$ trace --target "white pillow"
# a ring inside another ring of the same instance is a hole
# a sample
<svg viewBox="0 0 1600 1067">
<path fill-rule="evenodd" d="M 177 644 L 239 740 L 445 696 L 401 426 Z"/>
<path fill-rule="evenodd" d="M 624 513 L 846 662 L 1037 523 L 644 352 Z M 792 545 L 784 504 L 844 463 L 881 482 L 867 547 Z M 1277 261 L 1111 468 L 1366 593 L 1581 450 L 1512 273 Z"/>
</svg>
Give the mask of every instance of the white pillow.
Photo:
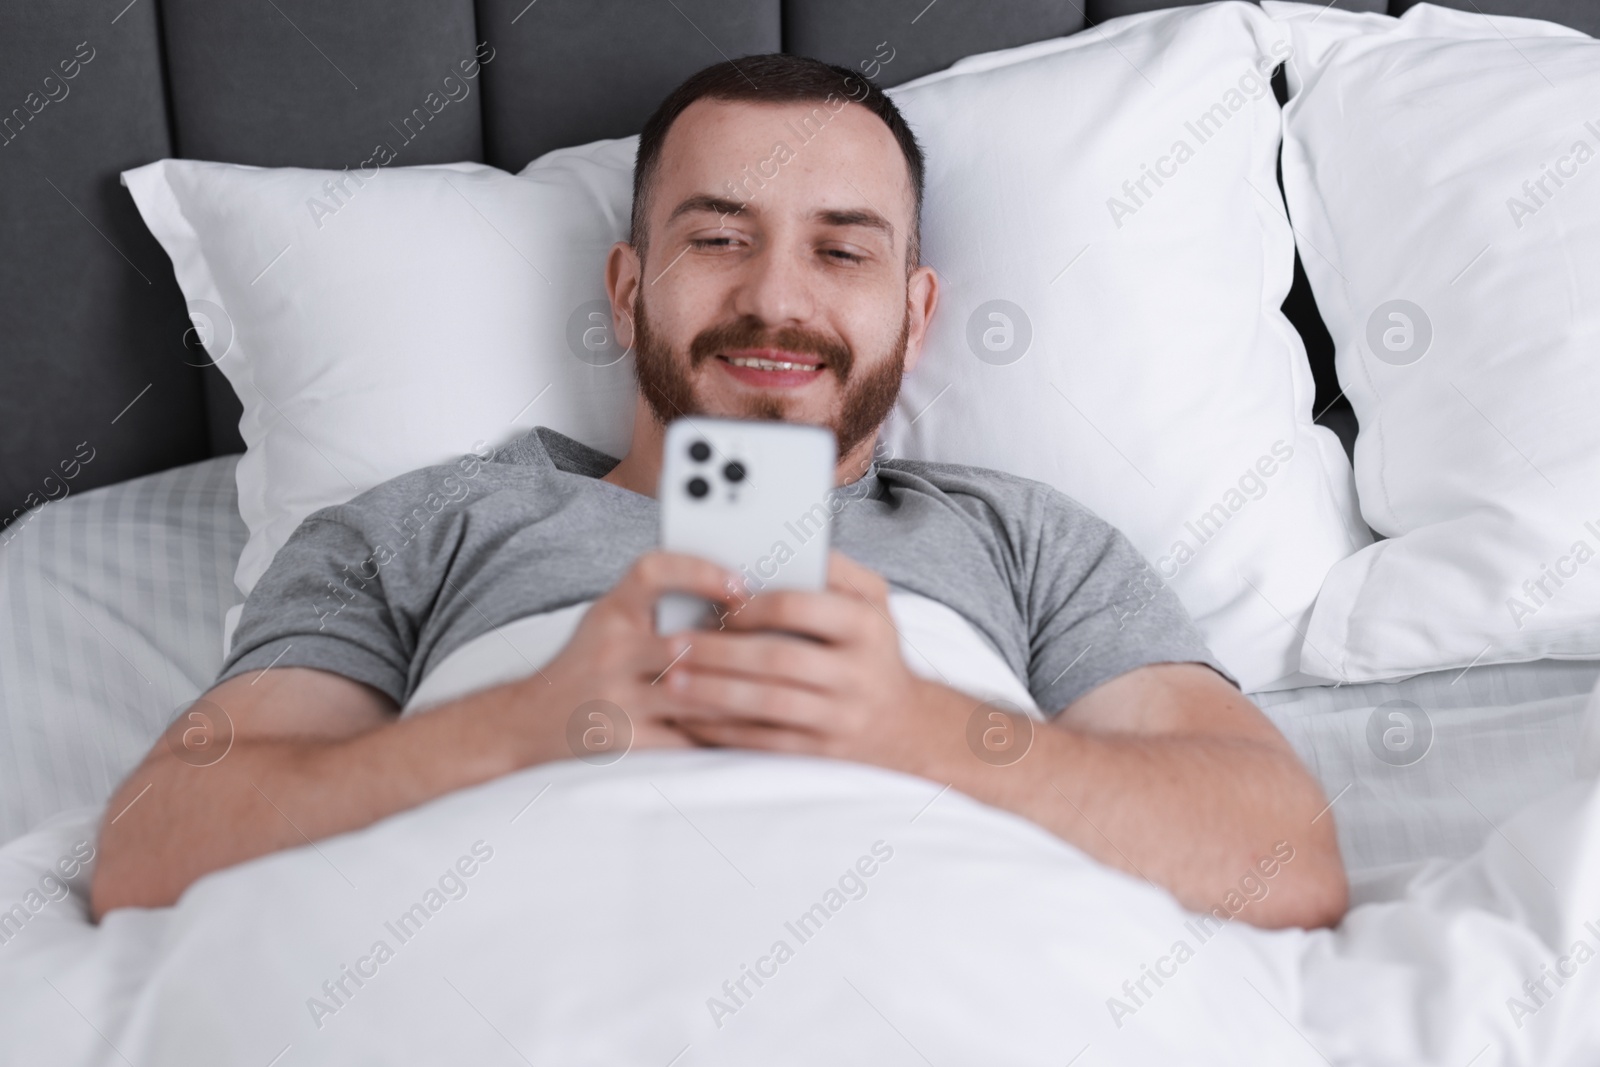
<svg viewBox="0 0 1600 1067">
<path fill-rule="evenodd" d="M 1600 656 L 1600 155 L 1600 42 L 1555 24 L 1419 5 L 1399 19 L 1269 1 L 1266 8 L 1295 34 L 1282 176 L 1315 298 L 1337 346 L 1338 376 L 1360 422 L 1355 468 L 1362 510 L 1370 527 L 1388 537 L 1342 562 L 1329 575 L 1310 622 L 1303 669 L 1328 677 L 1368 681 L 1469 664 Z"/>
<path fill-rule="evenodd" d="M 947 284 L 928 359 L 910 382 L 888 444 L 900 456 L 992 465 L 1053 483 L 1126 531 L 1177 589 L 1221 660 L 1250 690 L 1284 682 L 1298 663 L 1299 633 L 1324 572 L 1366 540 L 1355 515 L 1349 466 L 1333 434 L 1310 425 L 1313 386 L 1299 338 L 1277 309 L 1291 281 L 1293 246 L 1273 179 L 1279 116 L 1266 79 L 1288 36 L 1250 4 L 1233 2 L 1113 20 L 1089 33 L 965 59 L 953 69 L 893 90 L 929 151 L 924 250 Z M 252 534 L 237 577 L 246 594 L 303 516 L 393 476 L 542 423 L 616 455 L 628 446 L 631 365 L 591 366 L 575 357 L 589 310 L 605 335 L 603 255 L 627 230 L 635 137 L 556 151 L 513 176 L 482 166 L 385 168 L 337 206 L 323 186 L 339 174 L 167 160 L 125 175 L 147 223 L 172 256 L 186 296 L 228 309 L 233 349 L 219 364 L 244 400 L 247 453 L 239 468 L 241 510 Z M 1007 367 L 981 362 L 964 341 L 975 306 L 999 297 L 1029 308 L 1032 354 Z M 1148 202 L 1119 189 L 1183 138 L 1199 149 Z M 1206 544 L 1182 564 L 1172 553 L 1208 512 Z M 1214 104 L 1220 129 L 1201 146 L 1186 127 Z M 1159 579 L 1131 586 L 1121 611 L 1137 612 Z M 1107 201 L 1116 195 L 1131 209 L 1114 222 Z"/>
<path fill-rule="evenodd" d="M 480 164 L 369 168 L 369 173 L 266 168 L 165 159 L 122 175 L 146 223 L 168 252 L 206 350 L 244 402 L 240 427 L 247 449 L 238 466 L 239 507 L 251 534 L 234 577 L 246 596 L 303 518 L 404 472 L 496 445 L 540 423 L 615 455 L 631 440 L 632 366 L 612 340 L 601 266 L 610 244 L 626 235 L 636 137 L 549 153 L 515 176 Z M 223 646 L 229 647 L 240 608 L 227 616 Z"/>
<path fill-rule="evenodd" d="M 1279 309 L 1292 281 L 1294 244 L 1274 177 L 1281 117 L 1267 78 L 1287 50 L 1287 34 L 1250 4 L 1227 2 L 1112 19 L 1091 32 L 977 57 L 890 91 L 928 154 L 923 258 L 940 271 L 942 290 L 924 361 L 906 385 L 887 437 L 897 454 L 996 467 L 1053 484 L 1123 530 L 1174 588 L 1224 665 L 1251 691 L 1294 683 L 1303 628 L 1325 573 L 1371 538 L 1357 518 L 1349 462 L 1333 433 L 1312 423 L 1314 386 L 1301 339 Z M 1124 611 L 1142 603 L 1136 590 Z"/>
</svg>

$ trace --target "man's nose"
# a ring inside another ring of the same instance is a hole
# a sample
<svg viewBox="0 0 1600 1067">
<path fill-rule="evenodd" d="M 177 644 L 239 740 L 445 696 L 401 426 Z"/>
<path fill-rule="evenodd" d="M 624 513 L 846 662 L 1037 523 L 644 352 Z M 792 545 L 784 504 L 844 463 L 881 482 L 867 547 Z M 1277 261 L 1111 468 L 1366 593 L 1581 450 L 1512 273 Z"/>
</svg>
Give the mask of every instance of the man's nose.
<svg viewBox="0 0 1600 1067">
<path fill-rule="evenodd" d="M 734 311 L 741 315 L 753 316 L 773 328 L 810 321 L 814 308 L 814 299 L 808 267 L 801 254 L 786 247 L 773 245 L 763 248 L 746 261 L 744 275 L 739 281 L 734 297 Z"/>
</svg>

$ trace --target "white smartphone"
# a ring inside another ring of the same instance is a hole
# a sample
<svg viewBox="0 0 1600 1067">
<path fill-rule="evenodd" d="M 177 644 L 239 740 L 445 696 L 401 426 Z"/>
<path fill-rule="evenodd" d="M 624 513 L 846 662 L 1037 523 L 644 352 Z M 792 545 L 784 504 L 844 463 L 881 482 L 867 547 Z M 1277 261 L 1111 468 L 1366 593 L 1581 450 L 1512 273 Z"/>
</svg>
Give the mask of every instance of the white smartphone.
<svg viewBox="0 0 1600 1067">
<path fill-rule="evenodd" d="M 676 419 L 667 427 L 659 492 L 661 548 L 709 559 L 742 576 L 751 594 L 774 588 L 820 590 L 826 586 L 831 514 L 827 498 L 835 482 L 836 444 L 833 432 L 816 426 L 779 422 L 693 417 Z M 657 631 L 664 635 L 691 628 L 716 627 L 718 616 L 708 600 L 687 594 L 669 592 L 657 602 Z"/>
</svg>

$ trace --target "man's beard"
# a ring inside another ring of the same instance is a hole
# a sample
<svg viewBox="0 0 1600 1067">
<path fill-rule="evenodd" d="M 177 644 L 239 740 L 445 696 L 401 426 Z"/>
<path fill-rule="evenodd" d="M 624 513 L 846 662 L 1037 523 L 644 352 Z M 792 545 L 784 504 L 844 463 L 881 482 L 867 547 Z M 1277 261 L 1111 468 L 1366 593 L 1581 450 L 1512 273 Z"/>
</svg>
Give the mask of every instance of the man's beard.
<svg viewBox="0 0 1600 1067">
<path fill-rule="evenodd" d="M 691 375 L 719 353 L 741 349 L 770 348 L 815 355 L 825 363 L 824 371 L 838 376 L 845 397 L 838 416 L 827 427 L 834 432 L 840 459 L 878 430 L 894 406 L 903 377 L 909 329 L 909 305 L 905 311 L 899 336 L 889 356 L 866 368 L 856 381 L 854 354 L 843 343 L 793 327 L 783 327 L 768 336 L 759 319 L 749 316 L 704 330 L 691 341 L 687 367 L 683 366 L 669 346 L 650 328 L 641 293 L 635 300 L 635 377 L 641 393 L 658 423 L 665 425 L 677 417 L 696 415 L 783 421 L 787 405 L 781 396 L 769 394 L 746 399 L 742 411 L 710 412 L 703 407 L 692 389 Z"/>
</svg>

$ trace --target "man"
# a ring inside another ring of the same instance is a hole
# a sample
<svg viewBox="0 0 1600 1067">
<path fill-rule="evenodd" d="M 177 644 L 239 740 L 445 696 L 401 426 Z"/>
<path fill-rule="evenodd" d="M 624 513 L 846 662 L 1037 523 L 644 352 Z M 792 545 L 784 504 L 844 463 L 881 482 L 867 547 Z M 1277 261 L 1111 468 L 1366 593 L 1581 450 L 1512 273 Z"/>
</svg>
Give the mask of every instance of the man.
<svg viewBox="0 0 1600 1067">
<path fill-rule="evenodd" d="M 567 758 L 566 725 L 577 707 L 598 698 L 626 710 L 637 747 L 732 746 L 861 761 L 923 776 L 1027 817 L 1104 862 L 1162 884 L 1193 910 L 1213 910 L 1260 864 L 1272 863 L 1274 892 L 1244 907 L 1242 918 L 1264 926 L 1332 924 L 1346 908 L 1346 884 L 1324 796 L 1278 732 L 1224 675 L 1170 589 L 1142 590 L 1137 612 L 1125 610 L 1145 563 L 1121 533 L 1050 487 L 980 468 L 873 459 L 878 429 L 921 350 L 938 298 L 937 277 L 918 252 L 924 162 L 896 107 L 869 81 L 816 61 L 772 54 L 706 68 L 672 93 L 641 132 L 630 239 L 611 248 L 605 274 L 618 339 L 635 350 L 639 394 L 630 449 L 619 462 L 545 429 L 526 434 L 480 465 L 466 490 L 450 465 L 412 472 L 306 518 L 248 598 L 229 659 L 205 699 L 225 710 L 235 733 L 227 758 L 199 772 L 160 741 L 109 802 L 92 909 L 168 905 L 200 875 L 265 853 L 362 827 L 446 793 L 541 762 Z M 789 420 L 831 427 L 839 443 L 837 480 L 849 497 L 837 514 L 828 589 L 742 596 L 728 573 L 706 561 L 654 550 L 664 423 L 689 414 Z M 979 758 L 966 742 L 978 699 L 907 669 L 887 601 L 890 584 L 949 604 L 1002 656 L 1053 719 L 1037 728 L 1025 756 L 1005 767 Z M 400 719 L 396 714 L 430 668 L 465 642 L 516 619 L 593 601 L 569 641 L 543 669 Z M 372 554 L 387 525 L 433 491 L 452 502 L 335 612 L 318 608 L 329 585 Z M 724 630 L 658 637 L 651 609 L 664 591 L 686 591 L 730 605 Z"/>
</svg>

